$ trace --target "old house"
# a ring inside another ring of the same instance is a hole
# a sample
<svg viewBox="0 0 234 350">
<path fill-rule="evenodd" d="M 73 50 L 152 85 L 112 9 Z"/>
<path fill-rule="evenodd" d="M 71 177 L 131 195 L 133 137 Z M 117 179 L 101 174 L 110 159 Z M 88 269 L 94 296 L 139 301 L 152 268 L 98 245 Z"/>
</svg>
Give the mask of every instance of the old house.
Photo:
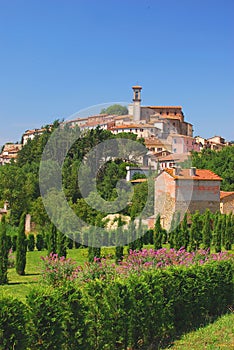
<svg viewBox="0 0 234 350">
<path fill-rule="evenodd" d="M 198 169 L 195 168 L 187 169 L 174 168 L 176 169 L 165 169 L 155 178 L 155 218 L 159 213 L 161 216 L 163 228 L 170 229 L 172 219 L 175 212 L 180 212 L 182 217 L 185 212 L 193 213 L 197 210 L 204 212 L 207 208 L 214 212 L 219 211 L 220 205 L 220 186 L 222 179 L 210 170 Z"/>
<path fill-rule="evenodd" d="M 230 192 L 220 191 L 220 211 L 222 214 L 226 214 L 233 213 L 234 215 L 234 192 Z"/>
</svg>

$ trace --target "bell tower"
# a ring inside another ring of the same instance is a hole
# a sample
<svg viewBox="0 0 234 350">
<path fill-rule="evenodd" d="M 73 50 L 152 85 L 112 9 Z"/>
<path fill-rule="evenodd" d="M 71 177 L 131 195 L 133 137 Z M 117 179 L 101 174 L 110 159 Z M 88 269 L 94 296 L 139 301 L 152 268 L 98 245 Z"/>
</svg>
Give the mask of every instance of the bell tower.
<svg viewBox="0 0 234 350">
<path fill-rule="evenodd" d="M 137 85 L 136 86 L 132 86 L 133 92 L 133 118 L 135 122 L 139 122 L 140 121 L 141 113 L 141 93 L 142 87 Z"/>
</svg>

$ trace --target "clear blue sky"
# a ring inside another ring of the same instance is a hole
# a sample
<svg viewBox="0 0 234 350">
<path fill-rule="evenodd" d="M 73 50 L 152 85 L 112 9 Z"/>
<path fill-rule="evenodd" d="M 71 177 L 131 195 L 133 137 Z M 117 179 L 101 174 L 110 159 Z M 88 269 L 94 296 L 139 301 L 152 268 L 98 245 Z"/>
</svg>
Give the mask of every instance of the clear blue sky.
<svg viewBox="0 0 234 350">
<path fill-rule="evenodd" d="M 57 118 L 66 118 L 81 109 L 100 103 L 112 101 L 131 101 L 132 97 L 131 85 L 138 83 L 143 86 L 142 97 L 142 105 L 182 105 L 187 120 L 194 125 L 195 133 L 208 138 L 218 133 L 227 139 L 234 139 L 234 13 L 234 0 L 229 0 L 114 0 L 0 0 L 0 144 L 9 141 L 18 141 L 26 129 L 34 128 L 51 122 Z"/>
</svg>

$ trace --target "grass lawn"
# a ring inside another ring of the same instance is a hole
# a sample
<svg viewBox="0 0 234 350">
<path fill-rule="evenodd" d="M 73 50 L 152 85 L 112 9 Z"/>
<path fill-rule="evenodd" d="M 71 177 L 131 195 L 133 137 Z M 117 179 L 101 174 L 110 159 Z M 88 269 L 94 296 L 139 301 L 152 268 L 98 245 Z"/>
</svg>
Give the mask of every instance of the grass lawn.
<svg viewBox="0 0 234 350">
<path fill-rule="evenodd" d="M 234 313 L 228 314 L 221 317 L 212 324 L 193 332 L 187 334 L 183 336 L 180 340 L 176 341 L 169 349 L 178 350 L 182 350 L 186 349 L 193 350 L 219 350 L 234 350 Z"/>
<path fill-rule="evenodd" d="M 0 296 L 3 294 L 10 294 L 20 300 L 24 301 L 30 289 L 40 280 L 41 268 L 42 265 L 41 256 L 46 256 L 48 251 L 36 251 L 31 252 L 27 252 L 27 260 L 26 267 L 25 276 L 19 276 L 16 272 L 15 268 L 8 269 L 8 285 L 0 286 Z M 76 261 L 79 265 L 83 265 L 88 259 L 88 248 L 82 248 L 80 249 L 74 249 L 68 250 L 68 258 L 71 258 Z M 115 252 L 115 248 L 113 247 L 107 248 L 102 248 L 102 255 L 110 255 L 110 254 L 114 256 Z M 124 252 L 127 253 L 127 247 Z"/>
</svg>

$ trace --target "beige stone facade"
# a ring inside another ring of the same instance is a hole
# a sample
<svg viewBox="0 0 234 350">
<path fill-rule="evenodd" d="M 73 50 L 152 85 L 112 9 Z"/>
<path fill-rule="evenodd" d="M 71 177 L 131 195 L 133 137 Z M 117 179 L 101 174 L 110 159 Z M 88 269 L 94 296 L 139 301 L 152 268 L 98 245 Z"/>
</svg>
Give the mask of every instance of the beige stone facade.
<svg viewBox="0 0 234 350">
<path fill-rule="evenodd" d="M 220 190 L 221 178 L 209 170 L 187 169 L 182 170 L 176 169 L 166 169 L 159 174 L 155 180 L 155 217 L 161 215 L 162 226 L 166 229 L 170 229 L 174 212 L 180 212 L 182 218 L 185 212 L 193 213 L 197 210 L 203 213 L 207 208 L 214 213 L 219 210 L 220 202 Z"/>
<path fill-rule="evenodd" d="M 220 194 L 220 211 L 222 214 L 226 214 L 233 213 L 234 215 L 234 192 L 227 192 L 221 191 Z"/>
</svg>

